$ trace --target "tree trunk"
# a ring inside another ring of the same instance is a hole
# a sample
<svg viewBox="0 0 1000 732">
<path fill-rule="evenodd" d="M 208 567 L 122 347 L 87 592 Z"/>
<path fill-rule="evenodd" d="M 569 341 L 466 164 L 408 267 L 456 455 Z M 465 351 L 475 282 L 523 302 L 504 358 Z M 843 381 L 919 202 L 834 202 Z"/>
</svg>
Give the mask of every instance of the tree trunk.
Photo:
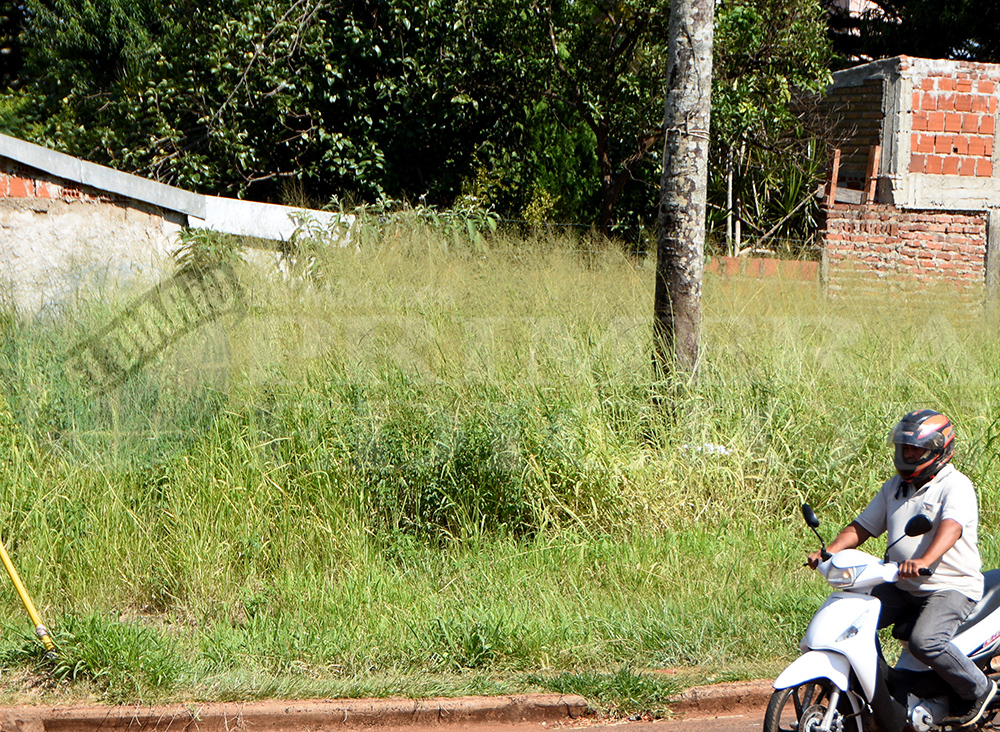
<svg viewBox="0 0 1000 732">
<path fill-rule="evenodd" d="M 727 255 L 734 256 L 733 239 L 733 177 L 734 179 L 733 168 L 732 151 L 730 147 L 727 147 L 726 154 L 726 180 L 727 184 L 726 195 L 726 247 Z"/>
<path fill-rule="evenodd" d="M 714 0 L 673 0 L 670 13 L 664 130 L 665 138 L 658 221 L 656 279 L 654 300 L 655 360 L 663 375 L 678 369 L 695 379 L 697 375 L 701 321 L 701 294 L 703 277 L 711 89 Z"/>
</svg>

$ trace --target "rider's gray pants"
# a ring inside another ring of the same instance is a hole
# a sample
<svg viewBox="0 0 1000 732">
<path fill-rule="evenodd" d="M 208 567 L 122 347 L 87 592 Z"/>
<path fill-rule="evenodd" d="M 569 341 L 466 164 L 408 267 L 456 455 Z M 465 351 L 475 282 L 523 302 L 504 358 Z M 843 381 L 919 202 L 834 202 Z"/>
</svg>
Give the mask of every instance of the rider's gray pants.
<svg viewBox="0 0 1000 732">
<path fill-rule="evenodd" d="M 916 596 L 900 589 L 895 584 L 883 584 L 873 590 L 872 595 L 881 600 L 882 604 L 878 627 L 882 628 L 917 615 L 917 619 L 909 639 L 909 650 L 916 659 L 934 669 L 962 698 L 972 700 L 986 692 L 989 683 L 984 673 L 963 653 L 951 641 L 958 628 L 975 606 L 976 602 L 954 590 L 937 591 L 927 596 Z"/>
</svg>

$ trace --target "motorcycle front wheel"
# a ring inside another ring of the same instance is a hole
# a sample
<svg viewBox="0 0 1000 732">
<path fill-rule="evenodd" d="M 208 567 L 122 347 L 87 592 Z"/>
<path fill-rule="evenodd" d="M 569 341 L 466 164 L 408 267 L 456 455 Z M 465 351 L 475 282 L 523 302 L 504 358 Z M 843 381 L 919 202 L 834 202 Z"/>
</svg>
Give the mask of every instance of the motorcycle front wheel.
<svg viewBox="0 0 1000 732">
<path fill-rule="evenodd" d="M 777 690 L 772 694 L 764 717 L 763 732 L 812 732 L 822 721 L 828 708 L 833 685 L 828 679 L 818 679 L 793 687 Z M 838 706 L 839 713 L 834 718 L 832 732 L 860 732 L 860 724 L 845 724 L 846 717 L 850 716 L 849 702 L 846 694 L 842 694 Z"/>
</svg>

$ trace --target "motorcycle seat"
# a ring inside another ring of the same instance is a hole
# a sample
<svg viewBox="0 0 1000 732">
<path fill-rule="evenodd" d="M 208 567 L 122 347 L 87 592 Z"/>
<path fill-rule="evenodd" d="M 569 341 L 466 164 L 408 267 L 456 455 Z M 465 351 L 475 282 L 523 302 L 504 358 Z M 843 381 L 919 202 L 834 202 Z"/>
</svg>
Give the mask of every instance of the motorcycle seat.
<svg viewBox="0 0 1000 732">
<path fill-rule="evenodd" d="M 1000 607 L 1000 569 L 995 569 L 984 573 L 984 593 L 982 598 L 975 606 L 970 614 L 957 629 L 956 635 L 971 627 Z M 897 639 L 905 641 L 909 639 L 916 621 L 916 616 L 899 621 L 893 628 L 892 636 Z"/>
<path fill-rule="evenodd" d="M 984 573 L 984 592 L 983 597 L 976 605 L 970 614 L 958 629 L 957 634 L 974 625 L 1000 607 L 1000 569 L 995 569 Z"/>
</svg>

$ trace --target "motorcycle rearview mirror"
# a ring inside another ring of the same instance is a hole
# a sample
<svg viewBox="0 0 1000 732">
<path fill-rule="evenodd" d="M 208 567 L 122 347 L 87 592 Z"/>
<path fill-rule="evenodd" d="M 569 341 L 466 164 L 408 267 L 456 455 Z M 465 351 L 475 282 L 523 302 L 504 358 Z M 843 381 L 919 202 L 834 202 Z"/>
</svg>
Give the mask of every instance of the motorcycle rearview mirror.
<svg viewBox="0 0 1000 732">
<path fill-rule="evenodd" d="M 801 507 L 801 512 L 804 519 L 809 527 L 817 537 L 821 544 L 821 556 L 823 561 L 827 560 L 832 556 L 827 552 L 825 542 L 817 530 L 820 524 L 819 520 L 811 506 L 805 502 Z"/>
<path fill-rule="evenodd" d="M 816 530 L 819 527 L 820 523 L 813 509 L 809 504 L 806 503 L 802 505 L 801 510 L 803 517 L 809 527 Z"/>
<path fill-rule="evenodd" d="M 933 528 L 933 524 L 930 518 L 923 514 L 919 514 L 910 518 L 904 528 L 904 536 L 901 536 L 892 542 L 886 547 L 885 558 L 887 562 L 889 549 L 905 537 L 914 537 L 923 535 L 929 533 Z"/>
<path fill-rule="evenodd" d="M 918 514 L 910 519 L 904 528 L 904 531 L 907 536 L 914 537 L 929 533 L 933 528 L 933 524 L 930 518 L 922 514 Z"/>
</svg>

